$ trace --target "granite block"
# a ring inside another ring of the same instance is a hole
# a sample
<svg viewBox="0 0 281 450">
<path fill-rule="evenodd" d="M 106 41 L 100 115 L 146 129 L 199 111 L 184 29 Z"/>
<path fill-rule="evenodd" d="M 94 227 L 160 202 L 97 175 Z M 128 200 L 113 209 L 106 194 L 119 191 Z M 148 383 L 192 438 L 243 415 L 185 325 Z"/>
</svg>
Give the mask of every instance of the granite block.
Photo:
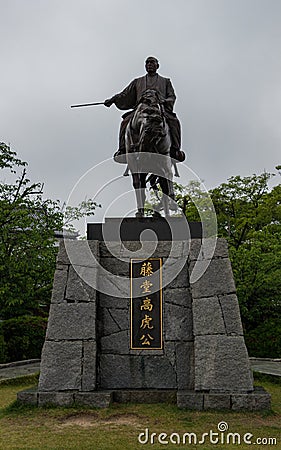
<svg viewBox="0 0 281 450">
<path fill-rule="evenodd" d="M 226 333 L 221 307 L 219 302 L 218 297 L 209 297 L 207 298 L 195 299 L 193 303 L 193 316 L 194 334 L 195 336 L 202 335 L 227 334 Z"/>
<path fill-rule="evenodd" d="M 203 403 L 204 397 L 203 393 L 198 393 L 193 391 L 189 391 L 181 390 L 183 391 L 178 391 L 177 396 L 177 406 L 181 409 L 186 408 L 192 410 L 203 410 Z"/>
<path fill-rule="evenodd" d="M 45 341 L 42 352 L 41 367 L 39 382 L 39 392 L 46 391 L 55 391 L 76 390 L 81 389 L 81 376 L 82 354 L 82 341 L 73 341 L 55 342 Z"/>
<path fill-rule="evenodd" d="M 197 298 L 212 297 L 216 295 L 220 295 L 224 294 L 235 293 L 235 285 L 232 272 L 231 264 L 229 259 L 215 259 L 208 262 L 207 260 L 197 262 L 197 275 L 201 272 L 201 277 L 195 282 L 191 284 L 193 298 Z M 191 272 L 194 267 L 194 264 L 191 264 Z"/>
<path fill-rule="evenodd" d="M 241 391 L 251 391 L 253 388 L 252 374 L 249 361 L 248 356 L 243 337 L 239 336 L 230 336 L 216 335 L 214 336 L 201 336 L 195 337 L 195 390 L 213 390 L 226 392 Z"/>
<path fill-rule="evenodd" d="M 96 304 L 92 303 L 67 303 L 51 304 L 48 324 L 46 336 L 46 340 L 66 340 L 89 339 L 96 339 Z"/>
</svg>

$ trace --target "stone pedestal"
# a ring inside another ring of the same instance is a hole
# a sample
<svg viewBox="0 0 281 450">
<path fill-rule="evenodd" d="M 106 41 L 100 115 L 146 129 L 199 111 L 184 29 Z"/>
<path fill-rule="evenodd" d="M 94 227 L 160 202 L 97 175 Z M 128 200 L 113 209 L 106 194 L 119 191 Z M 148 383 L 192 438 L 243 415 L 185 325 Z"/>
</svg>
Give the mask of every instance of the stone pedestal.
<svg viewBox="0 0 281 450">
<path fill-rule="evenodd" d="M 25 403 L 68 405 L 74 403 L 106 408 L 112 401 L 155 402 L 168 401 L 177 402 L 179 408 L 251 410 L 270 408 L 270 397 L 264 390 L 254 390 L 251 369 L 244 341 L 239 309 L 226 241 L 221 239 L 202 242 L 201 238 L 191 233 L 187 239 L 149 241 L 112 241 L 104 242 L 99 234 L 99 240 L 76 241 L 68 240 L 61 242 L 58 256 L 46 338 L 42 353 L 40 379 L 37 391 L 25 391 L 18 394 L 18 399 Z M 130 259 L 135 256 L 145 260 L 152 257 L 163 258 L 163 350 L 130 350 Z M 137 219 L 131 219 L 131 224 L 138 223 Z M 134 234 L 131 228 L 128 237 Z"/>
</svg>

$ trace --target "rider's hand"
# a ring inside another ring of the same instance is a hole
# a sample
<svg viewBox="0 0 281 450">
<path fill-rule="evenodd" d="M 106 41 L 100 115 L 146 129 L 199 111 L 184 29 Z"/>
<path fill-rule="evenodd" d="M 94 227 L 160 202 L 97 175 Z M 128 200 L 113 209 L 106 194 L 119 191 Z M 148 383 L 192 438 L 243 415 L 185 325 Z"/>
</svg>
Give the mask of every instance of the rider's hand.
<svg viewBox="0 0 281 450">
<path fill-rule="evenodd" d="M 106 107 L 110 107 L 114 102 L 114 101 L 111 97 L 110 99 L 106 99 L 104 102 L 104 104 Z"/>
</svg>

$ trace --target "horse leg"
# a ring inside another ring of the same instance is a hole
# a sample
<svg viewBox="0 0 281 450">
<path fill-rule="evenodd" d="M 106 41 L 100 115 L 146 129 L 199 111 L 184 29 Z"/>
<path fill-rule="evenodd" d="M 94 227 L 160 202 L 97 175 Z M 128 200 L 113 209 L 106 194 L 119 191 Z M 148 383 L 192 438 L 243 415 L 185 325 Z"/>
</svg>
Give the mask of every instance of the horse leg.
<svg viewBox="0 0 281 450">
<path fill-rule="evenodd" d="M 140 188 L 139 192 L 140 196 L 141 212 L 141 213 L 144 217 L 144 207 L 146 196 L 145 190 L 146 188 L 146 178 L 147 174 L 145 173 L 141 173 L 139 174 L 140 180 Z"/>
<path fill-rule="evenodd" d="M 175 196 L 174 191 L 173 184 L 172 180 L 163 177 L 159 177 L 159 180 L 162 191 L 164 195 L 162 197 L 162 202 L 164 210 L 165 216 L 169 216 L 170 214 L 170 209 L 175 212 L 178 208 L 178 207 L 175 201 Z"/>
<path fill-rule="evenodd" d="M 133 184 L 135 191 L 136 195 L 137 209 L 136 217 L 143 217 L 144 215 L 145 192 L 145 182 L 146 174 L 140 173 L 134 173 L 133 175 L 132 173 L 133 180 Z"/>
<path fill-rule="evenodd" d="M 169 202 L 169 206 L 172 211 L 176 211 L 178 210 L 178 206 L 175 200 L 175 196 L 173 183 L 172 180 L 168 179 L 167 181 L 166 179 L 168 186 L 168 192 Z"/>
<path fill-rule="evenodd" d="M 164 210 L 165 217 L 169 217 L 170 213 L 169 209 L 170 185 L 169 181 L 171 181 L 163 177 L 159 177 L 159 182 L 163 193 L 162 197 L 162 201 Z"/>
</svg>

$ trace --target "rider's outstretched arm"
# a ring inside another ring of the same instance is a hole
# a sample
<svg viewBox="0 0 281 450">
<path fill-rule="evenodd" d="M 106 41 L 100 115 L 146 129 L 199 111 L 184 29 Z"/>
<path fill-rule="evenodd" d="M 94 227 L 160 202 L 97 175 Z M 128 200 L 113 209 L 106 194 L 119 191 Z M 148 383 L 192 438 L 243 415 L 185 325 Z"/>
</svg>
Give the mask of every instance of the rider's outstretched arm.
<svg viewBox="0 0 281 450">
<path fill-rule="evenodd" d="M 125 89 L 104 102 L 105 106 L 109 107 L 114 103 L 118 109 L 123 110 L 133 109 L 136 105 L 137 101 L 136 88 L 136 83 L 134 79 Z"/>
</svg>

